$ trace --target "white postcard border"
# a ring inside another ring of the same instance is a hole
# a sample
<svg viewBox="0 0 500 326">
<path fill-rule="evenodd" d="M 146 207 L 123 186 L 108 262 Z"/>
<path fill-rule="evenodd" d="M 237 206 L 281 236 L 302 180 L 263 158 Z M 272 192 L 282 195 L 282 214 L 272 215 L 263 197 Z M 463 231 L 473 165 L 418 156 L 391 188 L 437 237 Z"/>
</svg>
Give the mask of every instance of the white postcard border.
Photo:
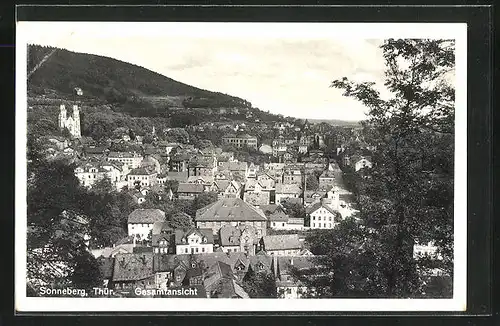
<svg viewBox="0 0 500 326">
<path fill-rule="evenodd" d="M 187 312 L 191 311 L 210 312 L 226 311 L 230 312 L 249 311 L 275 312 L 280 311 L 300 312 L 355 311 L 464 311 L 466 307 L 467 247 L 467 50 L 467 25 L 463 23 L 175 23 L 107 22 L 103 25 L 113 25 L 123 33 L 125 29 L 142 33 L 146 27 L 176 28 L 179 33 L 193 36 L 196 30 L 199 37 L 208 37 L 216 33 L 226 32 L 228 36 L 249 37 L 273 36 L 286 37 L 314 35 L 341 38 L 452 38 L 456 40 L 456 66 L 455 159 L 454 252 L 454 262 L 453 299 L 243 299 L 219 299 L 107 298 L 54 298 L 26 297 L 26 211 L 27 207 L 26 196 L 27 169 L 26 164 L 27 86 L 27 32 L 34 23 L 41 27 L 45 24 L 60 24 L 62 28 L 68 28 L 73 25 L 84 25 L 91 26 L 99 22 L 18 22 L 16 28 L 16 87 L 15 208 L 15 310 L 19 312 L 63 312 L 80 311 L 103 312 L 120 311 L 129 312 L 164 311 Z M 152 28 L 157 33 L 162 29 Z M 233 24 L 232 28 L 228 28 L 227 24 Z M 240 28 L 234 28 L 238 24 Z"/>
</svg>

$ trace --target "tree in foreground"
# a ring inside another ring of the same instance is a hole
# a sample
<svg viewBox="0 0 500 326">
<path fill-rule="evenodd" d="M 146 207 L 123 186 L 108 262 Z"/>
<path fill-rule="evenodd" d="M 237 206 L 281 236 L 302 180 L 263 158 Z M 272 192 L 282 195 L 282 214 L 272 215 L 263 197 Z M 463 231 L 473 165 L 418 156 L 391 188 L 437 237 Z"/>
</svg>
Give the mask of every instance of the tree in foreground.
<svg viewBox="0 0 500 326">
<path fill-rule="evenodd" d="M 247 292 L 250 298 L 275 298 L 277 294 L 276 283 L 274 277 L 271 273 L 265 272 L 255 272 L 250 265 L 247 272 L 244 277 L 242 281 L 242 286 L 246 293 Z"/>
<path fill-rule="evenodd" d="M 382 97 L 374 82 L 354 82 L 345 77 L 332 82 L 332 87 L 343 90 L 343 95 L 358 100 L 368 108 L 368 119 L 364 124 L 364 135 L 370 145 L 376 146 L 370 177 L 357 184 L 361 221 L 360 234 L 345 234 L 346 245 L 334 246 L 317 263 L 326 266 L 334 273 L 321 279 L 328 296 L 414 297 L 421 294 L 424 285 L 413 256 L 413 245 L 417 242 L 434 241 L 443 257 L 442 266 L 451 276 L 453 261 L 453 209 L 454 89 L 449 82 L 454 72 L 454 42 L 446 40 L 406 39 L 388 39 L 381 46 L 386 67 L 385 74 L 385 85 L 390 95 Z"/>
</svg>

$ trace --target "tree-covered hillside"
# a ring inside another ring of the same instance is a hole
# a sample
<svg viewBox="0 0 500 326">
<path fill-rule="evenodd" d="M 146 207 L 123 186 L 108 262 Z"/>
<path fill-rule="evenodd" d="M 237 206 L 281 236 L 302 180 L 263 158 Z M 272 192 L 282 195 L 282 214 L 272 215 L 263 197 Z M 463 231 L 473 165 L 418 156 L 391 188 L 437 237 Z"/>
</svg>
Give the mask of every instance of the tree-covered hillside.
<svg viewBox="0 0 500 326">
<path fill-rule="evenodd" d="M 104 102 L 122 104 L 125 111 L 131 111 L 135 108 L 147 106 L 160 107 L 223 107 L 252 107 L 248 101 L 221 93 L 212 92 L 181 83 L 157 73 L 135 65 L 110 58 L 95 55 L 73 52 L 63 49 L 33 45 L 28 45 L 28 89 L 29 95 L 34 96 L 54 92 L 61 96 L 71 97 L 74 88 L 79 87 L 85 92 L 82 99 L 89 98 L 100 99 Z"/>
</svg>

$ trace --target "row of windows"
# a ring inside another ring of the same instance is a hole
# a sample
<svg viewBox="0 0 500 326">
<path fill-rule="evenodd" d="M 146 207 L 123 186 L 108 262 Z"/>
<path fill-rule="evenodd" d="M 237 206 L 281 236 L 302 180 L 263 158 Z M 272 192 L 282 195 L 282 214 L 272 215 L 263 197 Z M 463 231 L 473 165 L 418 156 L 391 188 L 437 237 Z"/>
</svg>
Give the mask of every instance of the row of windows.
<svg viewBox="0 0 500 326">
<path fill-rule="evenodd" d="M 152 224 L 142 224 L 138 223 L 136 224 L 131 224 L 131 229 L 133 229 L 137 226 L 138 227 L 152 227 Z"/>
<path fill-rule="evenodd" d="M 212 222 L 198 222 L 198 226 L 201 227 L 212 227 L 210 226 L 220 227 L 224 225 L 230 225 L 234 226 L 241 225 L 246 225 L 250 226 L 261 227 L 265 226 L 265 222 L 253 222 L 249 221 L 239 222 L 234 221 L 232 222 L 225 222 L 216 221 Z"/>
<path fill-rule="evenodd" d="M 327 228 L 327 224 L 329 229 L 330 227 L 331 229 L 332 225 L 331 223 L 326 224 L 328 223 L 319 223 L 315 224 L 317 223 L 312 223 L 312 227 L 315 228 L 313 227 L 323 228 L 321 227 L 326 228 Z"/>
<path fill-rule="evenodd" d="M 129 176 L 129 180 L 147 180 L 150 178 L 147 176 L 140 176 L 142 177 L 136 176 L 138 177 L 134 176 Z"/>
<path fill-rule="evenodd" d="M 273 221 L 272 226 L 275 227 L 277 223 L 275 221 L 274 223 Z M 285 223 L 281 223 L 282 225 L 280 226 L 285 227 Z"/>
<path fill-rule="evenodd" d="M 191 254 L 198 253 L 204 253 L 206 252 L 206 248 L 204 247 L 201 248 L 201 252 L 199 247 L 192 247 L 190 248 L 180 248 L 179 253 L 179 254 L 186 253 L 193 253 Z"/>
<path fill-rule="evenodd" d="M 312 216 L 312 220 L 316 220 L 320 221 L 322 220 L 322 216 L 316 216 Z M 328 216 L 328 221 L 332 221 L 332 216 Z M 327 216 L 323 216 L 323 220 L 325 221 L 327 220 Z M 317 219 L 315 218 L 317 217 Z"/>
</svg>

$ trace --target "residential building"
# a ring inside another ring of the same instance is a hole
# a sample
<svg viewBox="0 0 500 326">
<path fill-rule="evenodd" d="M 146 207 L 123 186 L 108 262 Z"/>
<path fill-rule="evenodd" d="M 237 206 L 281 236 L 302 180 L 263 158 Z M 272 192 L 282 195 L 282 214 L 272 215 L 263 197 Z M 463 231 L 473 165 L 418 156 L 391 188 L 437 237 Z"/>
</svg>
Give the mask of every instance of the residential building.
<svg viewBox="0 0 500 326">
<path fill-rule="evenodd" d="M 303 175 L 301 170 L 299 169 L 294 168 L 292 169 L 285 169 L 283 177 L 283 184 L 291 184 L 302 185 L 303 181 Z"/>
<path fill-rule="evenodd" d="M 131 189 L 137 186 L 144 187 L 152 187 L 158 185 L 157 179 L 157 175 L 158 175 L 156 171 L 143 168 L 138 168 L 131 170 L 127 176 L 128 188 Z"/>
<path fill-rule="evenodd" d="M 274 184 L 274 180 L 262 181 L 258 181 L 254 179 L 249 179 L 245 185 L 245 189 L 243 199 L 244 201 L 253 205 L 266 205 L 270 203 L 271 193 L 275 191 Z"/>
<path fill-rule="evenodd" d="M 254 227 L 249 225 L 223 225 L 219 230 L 219 240 L 220 250 L 226 253 L 234 252 L 238 252 L 245 253 L 248 255 L 253 255 L 255 254 L 259 239 L 256 235 L 258 233 Z"/>
<path fill-rule="evenodd" d="M 364 168 L 372 168 L 371 157 L 357 156 L 356 155 L 352 157 L 350 162 L 353 166 L 356 172 Z"/>
<path fill-rule="evenodd" d="M 249 298 L 248 294 L 244 290 L 237 282 L 237 279 L 232 270 L 230 265 L 219 261 L 211 266 L 205 276 L 203 281 L 208 298 Z"/>
<path fill-rule="evenodd" d="M 117 254 L 114 259 L 113 275 L 112 280 L 112 287 L 117 291 L 125 290 L 129 291 L 136 288 L 147 289 L 155 289 L 155 276 L 153 270 L 153 255 L 145 253 L 136 254 L 132 253 L 133 254 Z"/>
<path fill-rule="evenodd" d="M 187 183 L 179 183 L 177 191 L 177 195 L 179 199 L 193 199 L 202 193 L 205 192 L 205 187 L 203 184 Z"/>
<path fill-rule="evenodd" d="M 304 227 L 304 218 L 293 218 L 288 215 L 280 205 L 268 205 L 264 206 L 259 206 L 265 213 L 268 219 L 268 227 L 273 229 L 280 230 L 302 230 Z"/>
<path fill-rule="evenodd" d="M 127 224 L 128 222 L 128 235 L 136 237 L 140 240 L 144 240 L 148 238 L 153 229 L 153 224 L 157 222 L 165 222 L 165 214 L 162 210 L 156 209 L 136 209 L 131 213 L 129 214 Z"/>
<path fill-rule="evenodd" d="M 314 204 L 306 208 L 306 212 L 310 217 L 310 229 L 333 229 L 340 221 L 340 216 L 339 212 L 334 210 L 331 206 L 327 204 L 323 201 Z"/>
<path fill-rule="evenodd" d="M 90 188 L 98 181 L 103 179 L 108 175 L 108 171 L 102 168 L 98 162 L 87 161 L 79 164 L 74 171 L 75 175 L 83 186 Z"/>
<path fill-rule="evenodd" d="M 260 242 L 261 250 L 264 250 L 267 254 L 271 255 L 282 256 L 298 256 L 302 248 L 302 244 L 300 243 L 298 234 L 285 234 L 281 235 L 267 235 L 263 237 Z"/>
<path fill-rule="evenodd" d="M 222 198 L 216 202 L 198 210 L 197 210 L 195 219 L 197 228 L 211 228 L 214 234 L 218 233 L 220 228 L 225 225 L 247 225 L 255 227 L 258 237 L 262 236 L 266 234 L 266 229 L 267 219 L 264 213 L 259 209 L 245 202 L 239 198 Z"/>
<path fill-rule="evenodd" d="M 234 177 L 237 175 L 243 180 L 247 176 L 248 170 L 248 166 L 247 162 L 225 162 L 221 165 L 219 165 L 217 170 L 220 172 L 230 171 L 232 177 Z"/>
<path fill-rule="evenodd" d="M 143 156 L 137 153 L 133 152 L 110 152 L 107 157 L 108 162 L 109 161 L 116 161 L 127 165 L 129 169 L 135 169 L 140 167 L 141 165 L 141 161 L 143 160 Z"/>
<path fill-rule="evenodd" d="M 210 229 L 192 228 L 188 230 L 175 230 L 175 234 L 176 254 L 195 254 L 212 253 L 213 251 L 214 239 L 212 230 Z"/>
<path fill-rule="evenodd" d="M 249 134 L 244 134 L 242 135 L 229 135 L 223 136 L 222 140 L 223 144 L 233 146 L 237 148 L 249 147 L 254 149 L 257 150 L 257 137 L 248 135 Z"/>
<path fill-rule="evenodd" d="M 337 185 L 337 180 L 341 178 L 342 177 L 338 174 L 334 172 L 327 169 L 319 176 L 319 189 L 322 190 L 327 190 L 331 188 L 333 186 Z"/>
<path fill-rule="evenodd" d="M 278 204 L 282 203 L 288 199 L 293 198 L 299 199 L 302 193 L 302 190 L 299 185 L 294 183 L 295 184 L 277 184 L 276 186 L 275 197 L 275 203 Z"/>
</svg>

